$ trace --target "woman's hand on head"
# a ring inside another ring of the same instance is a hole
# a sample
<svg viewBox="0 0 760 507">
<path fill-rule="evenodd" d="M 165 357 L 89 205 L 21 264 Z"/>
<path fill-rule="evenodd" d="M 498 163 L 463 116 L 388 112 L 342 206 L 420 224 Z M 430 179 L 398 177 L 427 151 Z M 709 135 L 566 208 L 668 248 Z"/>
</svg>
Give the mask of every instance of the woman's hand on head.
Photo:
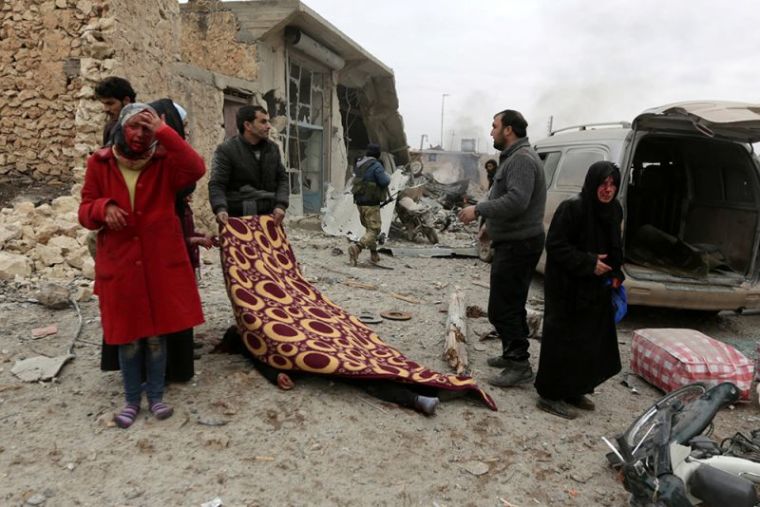
<svg viewBox="0 0 760 507">
<path fill-rule="evenodd" d="M 154 134 L 164 124 L 164 120 L 149 109 L 145 109 L 139 113 L 135 117 L 135 122 L 139 125 L 144 127 Z"/>
</svg>

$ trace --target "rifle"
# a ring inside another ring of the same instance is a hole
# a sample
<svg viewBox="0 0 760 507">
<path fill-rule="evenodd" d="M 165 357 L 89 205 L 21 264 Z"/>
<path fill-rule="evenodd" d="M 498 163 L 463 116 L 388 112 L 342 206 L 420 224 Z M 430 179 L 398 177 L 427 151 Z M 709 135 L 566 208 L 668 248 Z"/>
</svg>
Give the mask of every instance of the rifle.
<svg viewBox="0 0 760 507">
<path fill-rule="evenodd" d="M 380 209 L 381 208 L 390 203 L 396 200 L 397 197 L 400 192 L 401 191 L 398 191 L 394 194 L 392 196 L 386 186 L 387 197 L 386 200 L 385 200 L 379 204 Z"/>
</svg>

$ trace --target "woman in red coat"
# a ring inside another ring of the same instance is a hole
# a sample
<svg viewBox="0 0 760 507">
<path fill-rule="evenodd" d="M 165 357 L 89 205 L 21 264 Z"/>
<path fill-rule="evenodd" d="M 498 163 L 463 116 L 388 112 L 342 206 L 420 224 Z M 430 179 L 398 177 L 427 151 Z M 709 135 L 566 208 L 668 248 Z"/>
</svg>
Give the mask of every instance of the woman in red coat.
<svg viewBox="0 0 760 507">
<path fill-rule="evenodd" d="M 138 103 L 126 106 L 121 112 L 113 146 L 100 149 L 88 159 L 79 214 L 79 222 L 88 229 L 99 229 L 95 265 L 95 290 L 99 300 L 105 343 L 119 345 L 119 360 L 124 382 L 127 406 L 116 416 L 117 425 L 125 428 L 131 425 L 140 410 L 142 370 L 144 366 L 147 377 L 145 388 L 151 412 L 160 419 L 171 416 L 173 410 L 162 402 L 166 361 L 166 335 L 203 323 L 201 304 L 180 225 L 174 207 L 176 192 L 198 180 L 205 172 L 203 159 L 147 105 Z"/>
</svg>

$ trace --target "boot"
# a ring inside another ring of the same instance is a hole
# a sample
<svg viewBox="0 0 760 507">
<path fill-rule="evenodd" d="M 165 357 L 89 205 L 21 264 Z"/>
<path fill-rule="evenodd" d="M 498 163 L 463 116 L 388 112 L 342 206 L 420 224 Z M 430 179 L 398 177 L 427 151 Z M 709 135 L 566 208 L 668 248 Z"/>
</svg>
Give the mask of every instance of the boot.
<svg viewBox="0 0 760 507">
<path fill-rule="evenodd" d="M 372 250 L 370 251 L 371 257 L 371 262 L 375 264 L 378 264 L 380 261 L 380 257 L 378 252 L 376 251 L 378 250 Z"/>
<path fill-rule="evenodd" d="M 506 359 L 505 367 L 499 375 L 490 378 L 488 382 L 492 385 L 499 387 L 511 387 L 532 382 L 534 378 L 533 370 L 527 360 L 521 361 L 517 361 Z"/>
<path fill-rule="evenodd" d="M 417 395 L 414 401 L 414 409 L 426 415 L 430 416 L 435 415 L 435 412 L 440 402 L 439 398 Z"/>
<path fill-rule="evenodd" d="M 349 260 L 351 265 L 355 266 L 357 265 L 358 257 L 361 251 L 361 247 L 356 243 L 352 243 L 348 248 Z"/>
<path fill-rule="evenodd" d="M 537 407 L 542 410 L 551 414 L 571 420 L 576 418 L 578 414 L 574 408 L 564 401 L 560 400 L 551 400 L 541 397 L 537 403 Z"/>
<path fill-rule="evenodd" d="M 488 366 L 499 368 L 506 368 L 510 362 L 510 360 L 505 358 L 502 356 L 497 356 L 486 359 Z"/>
</svg>

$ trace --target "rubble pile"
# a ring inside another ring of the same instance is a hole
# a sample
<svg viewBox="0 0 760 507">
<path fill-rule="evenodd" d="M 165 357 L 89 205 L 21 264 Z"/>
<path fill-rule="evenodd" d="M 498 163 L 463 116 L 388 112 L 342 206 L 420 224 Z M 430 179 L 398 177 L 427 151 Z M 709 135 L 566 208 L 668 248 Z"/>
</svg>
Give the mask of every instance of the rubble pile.
<svg viewBox="0 0 760 507">
<path fill-rule="evenodd" d="M 82 277 L 90 280 L 94 279 L 94 262 L 90 255 L 86 244 L 88 231 L 79 225 L 77 217 L 79 199 L 73 195 L 57 197 L 49 204 L 43 204 L 36 206 L 30 201 L 17 202 L 13 207 L 0 209 L 0 280 L 17 281 L 24 279 L 49 280 L 53 279 L 67 281 Z M 78 195 L 78 190 L 76 184 L 74 189 Z"/>
</svg>

